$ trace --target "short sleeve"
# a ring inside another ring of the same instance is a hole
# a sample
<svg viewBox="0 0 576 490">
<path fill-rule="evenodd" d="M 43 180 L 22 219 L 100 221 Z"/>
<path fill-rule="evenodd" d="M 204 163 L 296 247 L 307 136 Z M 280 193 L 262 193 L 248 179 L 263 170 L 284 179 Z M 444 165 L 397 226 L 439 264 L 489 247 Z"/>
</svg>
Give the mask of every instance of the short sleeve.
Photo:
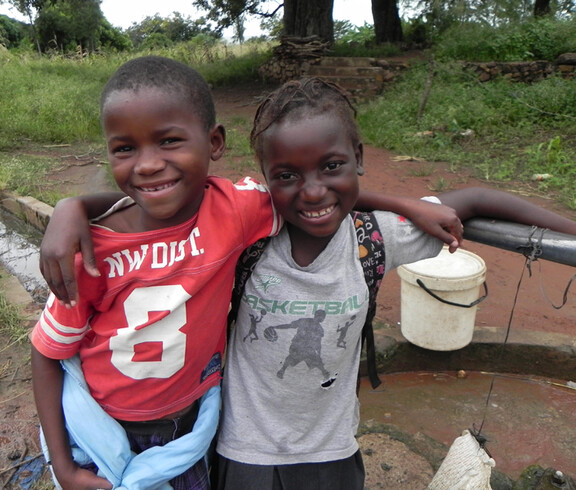
<svg viewBox="0 0 576 490">
<path fill-rule="evenodd" d="M 277 213 L 273 205 L 270 193 L 266 186 L 249 177 L 245 178 L 234 184 L 235 192 L 235 196 L 239 218 L 242 223 L 245 245 L 247 246 L 264 237 L 277 235 L 282 225 L 282 219 Z"/>
</svg>

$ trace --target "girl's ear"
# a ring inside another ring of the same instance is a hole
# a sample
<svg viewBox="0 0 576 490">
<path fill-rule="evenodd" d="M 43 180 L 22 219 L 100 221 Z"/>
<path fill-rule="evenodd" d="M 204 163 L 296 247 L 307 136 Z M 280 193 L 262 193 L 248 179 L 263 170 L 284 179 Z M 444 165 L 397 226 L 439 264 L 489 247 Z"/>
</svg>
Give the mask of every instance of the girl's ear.
<svg viewBox="0 0 576 490">
<path fill-rule="evenodd" d="M 224 126 L 221 124 L 216 124 L 210 132 L 209 136 L 210 138 L 212 148 L 211 155 L 211 160 L 214 161 L 218 160 L 223 154 L 226 148 L 226 135 Z"/>
<path fill-rule="evenodd" d="M 360 141 L 357 146 L 355 151 L 357 170 L 357 174 L 361 176 L 362 175 L 364 175 L 363 158 L 363 145 Z"/>
</svg>

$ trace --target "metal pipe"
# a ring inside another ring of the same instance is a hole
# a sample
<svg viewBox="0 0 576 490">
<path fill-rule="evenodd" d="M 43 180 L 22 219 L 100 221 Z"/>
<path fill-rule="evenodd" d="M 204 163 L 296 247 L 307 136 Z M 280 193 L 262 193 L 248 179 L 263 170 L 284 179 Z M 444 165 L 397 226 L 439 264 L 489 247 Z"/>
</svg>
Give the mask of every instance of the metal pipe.
<svg viewBox="0 0 576 490">
<path fill-rule="evenodd" d="M 536 247 L 537 258 L 543 259 L 571 266 L 576 268 L 576 235 L 571 235 L 525 225 L 510 222 L 481 218 L 468 219 L 464 224 L 464 239 L 527 255 Z"/>
</svg>

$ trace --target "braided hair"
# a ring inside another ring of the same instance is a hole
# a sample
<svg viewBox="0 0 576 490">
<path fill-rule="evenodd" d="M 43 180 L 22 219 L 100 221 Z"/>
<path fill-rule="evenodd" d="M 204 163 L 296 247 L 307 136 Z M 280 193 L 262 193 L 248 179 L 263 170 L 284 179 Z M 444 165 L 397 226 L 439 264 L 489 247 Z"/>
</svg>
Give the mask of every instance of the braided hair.
<svg viewBox="0 0 576 490">
<path fill-rule="evenodd" d="M 346 91 L 336 84 L 315 77 L 287 82 L 270 94 L 259 106 L 256 112 L 250 138 L 250 142 L 258 160 L 262 161 L 262 134 L 275 123 L 288 120 L 297 120 L 304 115 L 309 116 L 327 114 L 333 115 L 340 120 L 352 143 L 356 147 L 360 142 L 360 134 L 355 120 L 356 116 L 356 111 Z"/>
</svg>

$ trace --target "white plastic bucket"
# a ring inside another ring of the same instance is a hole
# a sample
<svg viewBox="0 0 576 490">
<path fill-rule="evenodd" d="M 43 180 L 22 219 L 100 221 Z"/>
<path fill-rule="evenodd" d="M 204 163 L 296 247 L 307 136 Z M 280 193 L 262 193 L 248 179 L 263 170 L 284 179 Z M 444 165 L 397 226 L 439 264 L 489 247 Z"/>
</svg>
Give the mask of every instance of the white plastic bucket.
<svg viewBox="0 0 576 490">
<path fill-rule="evenodd" d="M 452 255 L 445 247 L 438 256 L 402 266 L 396 269 L 401 280 L 401 332 L 408 341 L 423 348 L 439 351 L 449 351 L 463 348 L 471 342 L 474 330 L 477 304 L 487 296 L 479 297 L 479 286 L 485 282 L 486 268 L 484 261 L 474 253 L 459 249 Z"/>
</svg>

